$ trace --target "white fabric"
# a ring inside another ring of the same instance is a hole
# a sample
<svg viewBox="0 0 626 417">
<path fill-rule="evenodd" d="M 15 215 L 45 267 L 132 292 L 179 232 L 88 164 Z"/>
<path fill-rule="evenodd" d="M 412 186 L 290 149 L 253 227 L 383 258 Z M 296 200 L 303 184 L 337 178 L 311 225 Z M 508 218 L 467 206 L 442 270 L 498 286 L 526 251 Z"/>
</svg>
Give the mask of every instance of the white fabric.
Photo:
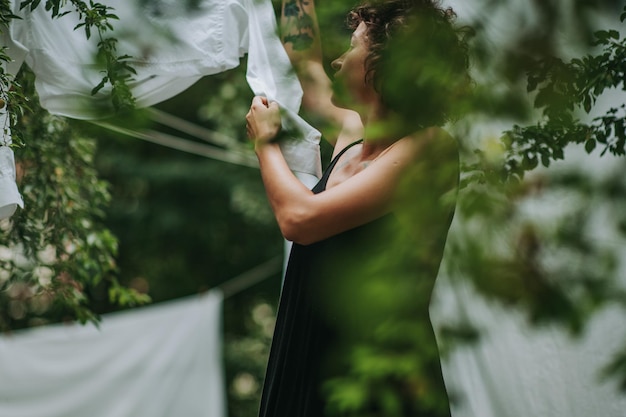
<svg viewBox="0 0 626 417">
<path fill-rule="evenodd" d="M 194 14 L 182 14 L 172 1 L 148 2 L 121 0 L 108 0 L 101 3 L 112 7 L 119 20 L 111 21 L 116 31 L 105 34 L 118 38 L 118 54 L 136 57 L 128 62 L 138 71 L 131 86 L 139 107 L 146 107 L 178 94 L 202 77 L 236 67 L 240 58 L 247 50 L 247 11 L 239 0 L 202 1 Z M 14 12 L 23 19 L 11 21 L 10 31 L 13 47 L 23 52 L 25 61 L 36 74 L 36 87 L 43 107 L 52 113 L 78 119 L 95 119 L 110 116 L 112 109 L 109 98 L 110 86 L 106 86 L 95 98 L 90 92 L 102 78 L 101 69 L 93 65 L 98 40 L 97 32 L 88 41 L 83 29 L 73 30 L 80 21 L 76 12 L 53 20 L 43 6 L 31 11 L 19 10 L 19 1 L 13 3 Z M 74 6 L 67 4 L 64 9 L 71 12 Z"/>
<path fill-rule="evenodd" d="M 289 59 L 280 40 L 277 36 L 277 27 L 273 8 L 270 1 L 244 0 L 250 13 L 249 30 L 249 45 L 248 64 L 246 77 L 251 89 L 258 95 L 263 95 L 278 102 L 283 110 L 283 128 L 291 132 L 300 132 L 300 136 L 281 143 L 281 150 L 289 166 L 294 173 L 307 187 L 312 188 L 321 176 L 321 162 L 319 144 L 321 136 L 320 132 L 313 128 L 298 115 L 302 93 L 300 85 L 290 64 Z"/>
<path fill-rule="evenodd" d="M 164 0 L 152 2 L 121 0 L 107 0 L 101 2 L 112 7 L 119 20 L 113 21 L 115 31 L 107 34 L 119 39 L 118 55 L 129 55 L 135 58 L 128 61 L 138 72 L 130 86 L 138 107 L 146 107 L 168 99 L 185 90 L 203 76 L 215 74 L 238 66 L 243 55 L 248 52 L 247 79 L 254 93 L 277 101 L 285 111 L 285 127 L 301 132 L 296 141 L 284 145 L 283 150 L 289 166 L 305 184 L 312 186 L 322 173 L 319 152 L 320 134 L 297 115 L 302 95 L 301 87 L 291 68 L 290 62 L 276 33 L 276 20 L 271 0 L 204 0 L 199 2 L 196 9 L 188 13 L 174 0 Z M 36 87 L 42 106 L 54 114 L 80 119 L 95 119 L 110 116 L 112 112 L 108 85 L 93 97 L 91 92 L 104 76 L 93 63 L 98 37 L 95 33 L 87 40 L 83 29 L 73 30 L 79 22 L 76 12 L 54 20 L 42 5 L 31 12 L 19 9 L 19 1 L 12 1 L 13 12 L 23 18 L 12 20 L 5 41 L 13 61 L 11 71 L 15 71 L 25 61 L 36 75 Z M 68 4 L 65 8 L 70 11 L 72 6 Z"/>
<path fill-rule="evenodd" d="M 626 343 L 626 328 L 623 309 L 610 306 L 595 314 L 585 331 L 579 338 L 572 337 L 562 328 L 555 326 L 536 327 L 529 325 L 520 313 L 485 299 L 463 283 L 463 278 L 451 280 L 444 269 L 438 279 L 431 315 L 434 326 L 438 328 L 464 317 L 481 331 L 483 338 L 475 345 L 456 349 L 442 364 L 446 385 L 451 391 L 460 395 L 460 403 L 452 407 L 452 417 L 626 417 L 626 396 L 618 390 L 616 380 L 600 380 L 601 371 Z M 509 1 L 496 4 L 473 0 L 444 0 L 443 4 L 454 8 L 463 23 L 479 22 L 488 48 L 498 56 L 506 52 L 510 42 L 536 22 L 536 7 L 528 2 Z M 562 167 L 574 168 L 587 179 L 595 177 L 594 171 L 607 168 L 616 169 L 615 179 L 623 176 L 625 159 L 588 155 L 580 148 L 580 155 L 573 155 L 566 149 L 565 161 L 555 162 L 544 174 L 543 183 L 550 184 L 549 173 Z M 506 120 L 473 120 L 472 127 L 480 132 L 475 143 L 472 136 L 463 130 L 463 141 L 471 146 L 485 139 L 500 137 L 502 130 L 511 128 Z M 594 239 L 620 247 L 621 268 L 617 273 L 622 289 L 626 288 L 626 241 L 612 239 L 617 231 L 599 227 L 594 223 Z M 578 13 L 574 10 L 575 2 L 559 2 L 563 12 L 557 32 L 564 34 L 556 42 L 561 45 L 577 37 L 566 36 L 579 27 L 570 19 Z M 568 210 L 567 203 L 557 196 L 550 203 L 533 212 L 529 219 L 552 219 Z M 602 115 L 609 107 L 617 107 L 626 100 L 621 90 L 618 96 L 610 97 L 602 109 L 599 105 L 607 96 L 599 98 L 591 117 Z M 615 214 L 607 214 L 599 204 L 593 204 L 589 212 L 615 220 Z M 607 29 L 620 23 L 614 15 L 610 15 L 611 25 L 604 21 L 596 29 Z M 459 226 L 457 217 L 451 230 Z M 446 259 L 453 265 L 455 259 Z M 572 48 L 563 55 L 571 54 Z"/>
<path fill-rule="evenodd" d="M 18 190 L 16 182 L 16 170 L 15 166 L 14 153 L 10 146 L 12 144 L 12 140 L 6 102 L 6 97 L 3 93 L 0 97 L 5 102 L 3 107 L 0 110 L 0 220 L 11 217 L 16 210 L 18 206 L 23 208 L 23 200 Z M 15 69 L 12 64 L 3 62 L 1 65 L 3 71 L 7 72 Z M 6 86 L 2 86 L 1 91 L 6 91 Z M 3 33 L 0 37 L 2 39 Z"/>
<path fill-rule="evenodd" d="M 0 145 L 0 220 L 12 216 L 18 206 L 23 208 L 23 201 L 16 184 L 14 154 L 12 149 L 8 146 Z"/>
<path fill-rule="evenodd" d="M 0 337 L 0 417 L 222 417 L 226 415 L 223 369 L 221 355 L 221 319 L 222 297 L 220 292 L 214 291 L 204 295 L 104 316 L 99 329 L 92 325 L 57 325 L 34 329 Z"/>
<path fill-rule="evenodd" d="M 458 348 L 443 360 L 442 368 L 446 385 L 451 393 L 459 395 L 461 401 L 452 407 L 452 417 L 524 417 L 529 416 L 552 417 L 626 417 L 626 395 L 620 391 L 617 378 L 601 379 L 602 371 L 623 348 L 626 341 L 626 328 L 623 308 L 614 303 L 595 313 L 579 337 L 571 336 L 564 327 L 557 325 L 532 326 L 520 311 L 486 299 L 475 291 L 462 277 L 450 278 L 450 269 L 444 268 L 438 278 L 430 315 L 435 329 L 465 319 L 481 332 L 481 338 L 477 344 Z M 601 199 L 585 196 L 593 210 L 593 241 L 616 255 L 618 263 L 615 275 L 617 286 L 626 291 L 626 242 L 614 227 L 615 216 Z M 550 182 L 550 173 L 559 171 L 570 172 L 584 167 L 586 178 L 599 184 L 607 178 L 619 178 L 624 170 L 625 161 L 619 157 L 588 155 L 579 147 L 566 148 L 566 159 L 541 173 L 543 181 Z M 562 191 L 553 196 L 546 190 L 541 199 L 526 202 L 525 206 L 519 208 L 536 224 L 549 228 L 559 219 L 568 215 L 568 211 L 579 208 L 575 199 L 571 200 Z M 451 230 L 452 239 L 457 228 L 463 229 L 462 220 L 456 217 Z M 451 265 L 456 274 L 462 274 L 454 264 L 454 259 L 447 259 L 444 265 Z"/>
<path fill-rule="evenodd" d="M 619 308 L 608 308 L 595 316 L 584 334 L 579 338 L 572 337 L 560 326 L 534 327 L 528 324 L 522 316 L 511 310 L 488 302 L 473 291 L 457 282 L 453 285 L 448 282 L 438 284 L 438 292 L 446 294 L 446 302 L 467 313 L 470 322 L 481 330 L 481 340 L 476 344 L 455 349 L 450 356 L 443 360 L 442 367 L 447 388 L 454 395 L 458 395 L 459 402 L 452 406 L 452 417 L 517 417 L 530 416 L 553 417 L 587 417 L 591 416 L 614 417 L 624 417 L 626 410 L 626 397 L 621 393 L 615 380 L 600 380 L 601 372 L 623 345 L 626 338 L 623 311 Z M 444 321 L 439 313 L 430 313 L 440 326 Z"/>
</svg>

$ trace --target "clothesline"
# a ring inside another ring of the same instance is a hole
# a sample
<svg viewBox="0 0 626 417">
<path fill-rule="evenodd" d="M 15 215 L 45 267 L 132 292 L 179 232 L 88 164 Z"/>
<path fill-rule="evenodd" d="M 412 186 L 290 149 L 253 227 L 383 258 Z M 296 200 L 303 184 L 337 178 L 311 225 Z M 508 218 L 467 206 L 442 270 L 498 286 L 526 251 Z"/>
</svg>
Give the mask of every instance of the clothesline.
<svg viewBox="0 0 626 417">
<path fill-rule="evenodd" d="M 241 146 L 238 140 L 222 133 L 205 128 L 189 121 L 152 107 L 145 109 L 153 121 L 162 125 L 170 127 L 177 130 L 191 135 L 204 141 L 232 149 L 236 149 Z"/>
<path fill-rule="evenodd" d="M 222 292 L 224 300 L 225 299 L 229 298 L 271 277 L 272 276 L 281 272 L 282 264 L 282 255 L 273 258 L 241 274 L 236 276 L 216 287 Z"/>
<path fill-rule="evenodd" d="M 196 142 L 176 136 L 153 130 L 144 130 L 140 131 L 114 125 L 110 123 L 98 121 L 89 121 L 93 124 L 127 136 L 153 143 L 173 149 L 237 165 L 253 168 L 258 168 L 258 162 L 251 152 L 247 152 L 242 150 L 230 149 L 226 150 Z"/>
</svg>

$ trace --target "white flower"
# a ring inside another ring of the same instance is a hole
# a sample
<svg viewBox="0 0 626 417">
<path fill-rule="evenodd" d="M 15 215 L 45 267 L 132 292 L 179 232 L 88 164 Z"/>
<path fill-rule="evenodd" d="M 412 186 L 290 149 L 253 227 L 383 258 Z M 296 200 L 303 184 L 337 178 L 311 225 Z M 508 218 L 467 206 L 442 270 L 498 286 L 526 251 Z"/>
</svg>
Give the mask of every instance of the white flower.
<svg viewBox="0 0 626 417">
<path fill-rule="evenodd" d="M 37 278 L 39 283 L 42 287 L 46 287 L 50 285 L 54 272 L 51 268 L 44 266 L 37 266 L 33 271 L 33 275 Z"/>
<path fill-rule="evenodd" d="M 239 374 L 234 378 L 232 387 L 235 394 L 239 397 L 249 397 L 255 394 L 258 389 L 258 383 L 255 377 L 249 373 L 244 372 Z"/>
<path fill-rule="evenodd" d="M 9 261 L 13 259 L 14 253 L 11 249 L 5 246 L 0 246 L 0 261 Z"/>
<path fill-rule="evenodd" d="M 0 269 L 0 285 L 1 285 L 7 281 L 8 281 L 11 276 L 11 274 L 8 270 Z"/>
<path fill-rule="evenodd" d="M 55 246 L 49 245 L 47 247 L 42 250 L 38 252 L 37 256 L 40 261 L 44 264 L 48 265 L 53 264 L 56 260 L 57 259 L 56 255 L 56 251 L 54 247 Z"/>
</svg>

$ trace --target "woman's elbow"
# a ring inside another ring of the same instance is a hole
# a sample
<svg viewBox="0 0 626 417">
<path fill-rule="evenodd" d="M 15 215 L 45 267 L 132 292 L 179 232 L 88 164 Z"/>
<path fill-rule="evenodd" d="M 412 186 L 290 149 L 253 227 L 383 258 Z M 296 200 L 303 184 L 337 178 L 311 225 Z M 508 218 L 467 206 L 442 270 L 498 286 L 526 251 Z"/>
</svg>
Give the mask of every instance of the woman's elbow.
<svg viewBox="0 0 626 417">
<path fill-rule="evenodd" d="M 277 218 L 280 230 L 284 238 L 289 241 L 302 245 L 307 245 L 313 243 L 315 241 L 311 235 L 307 230 L 305 218 L 302 214 L 290 213 Z"/>
</svg>

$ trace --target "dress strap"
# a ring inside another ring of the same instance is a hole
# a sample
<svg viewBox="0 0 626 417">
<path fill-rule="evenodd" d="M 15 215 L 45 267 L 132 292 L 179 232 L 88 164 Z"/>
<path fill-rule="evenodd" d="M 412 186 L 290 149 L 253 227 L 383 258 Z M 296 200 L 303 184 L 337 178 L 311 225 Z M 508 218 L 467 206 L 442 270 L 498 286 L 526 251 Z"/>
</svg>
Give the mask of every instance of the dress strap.
<svg viewBox="0 0 626 417">
<path fill-rule="evenodd" d="M 339 159 L 347 150 L 354 146 L 363 142 L 363 139 L 360 139 L 356 141 L 351 143 L 341 150 L 333 159 L 326 170 L 326 174 L 329 175 L 332 170 L 333 170 Z"/>
<path fill-rule="evenodd" d="M 333 159 L 329 165 L 324 172 L 322 177 L 318 183 L 313 189 L 312 191 L 316 193 L 323 191 L 326 187 L 327 181 L 331 173 L 340 157 L 349 149 L 354 146 L 363 142 L 362 138 L 358 140 L 351 143 L 341 150 Z"/>
</svg>

